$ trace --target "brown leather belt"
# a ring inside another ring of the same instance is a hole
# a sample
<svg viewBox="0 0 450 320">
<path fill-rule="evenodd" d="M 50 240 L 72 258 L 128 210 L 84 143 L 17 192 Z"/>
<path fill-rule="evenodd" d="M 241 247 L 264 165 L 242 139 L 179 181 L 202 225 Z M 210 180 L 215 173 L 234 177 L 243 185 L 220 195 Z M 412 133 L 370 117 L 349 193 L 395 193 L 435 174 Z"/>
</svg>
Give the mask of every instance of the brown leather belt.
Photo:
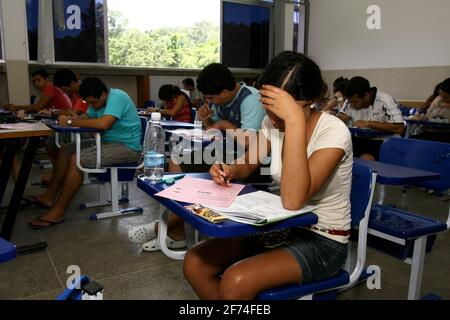
<svg viewBox="0 0 450 320">
<path fill-rule="evenodd" d="M 314 225 L 314 226 L 311 227 L 311 229 L 326 233 L 332 235 L 340 236 L 344 236 L 345 237 L 350 236 L 350 230 L 338 230 L 322 228 Z"/>
</svg>

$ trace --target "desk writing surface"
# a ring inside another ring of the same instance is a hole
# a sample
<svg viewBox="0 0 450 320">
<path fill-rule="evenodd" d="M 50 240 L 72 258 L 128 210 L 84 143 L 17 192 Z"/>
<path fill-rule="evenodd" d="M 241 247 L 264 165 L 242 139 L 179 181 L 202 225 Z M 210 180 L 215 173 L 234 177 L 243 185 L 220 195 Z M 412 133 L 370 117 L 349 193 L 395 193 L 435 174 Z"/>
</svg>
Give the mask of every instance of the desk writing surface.
<svg viewBox="0 0 450 320">
<path fill-rule="evenodd" d="M 431 180 L 439 179 L 440 175 L 439 173 L 427 171 L 406 167 L 375 161 L 363 160 L 359 158 L 354 158 L 354 162 L 369 167 L 374 171 L 377 172 L 377 182 L 381 184 L 394 185 L 400 185 L 413 184 Z"/>
<path fill-rule="evenodd" d="M 103 131 L 98 129 L 90 128 L 70 127 L 64 127 L 60 126 L 57 124 L 48 124 L 48 128 L 49 127 L 54 131 L 58 133 L 103 133 Z"/>
<path fill-rule="evenodd" d="M 14 124 L 10 124 L 4 125 L 6 129 L 2 129 L 0 124 L 0 139 L 28 138 L 33 137 L 39 137 L 48 136 L 52 135 L 52 130 L 43 123 L 18 123 Z"/>
<path fill-rule="evenodd" d="M 349 131 L 351 132 L 352 136 L 370 138 L 378 138 L 376 137 L 382 138 L 394 135 L 391 133 L 379 131 L 368 128 L 349 127 Z"/>
<path fill-rule="evenodd" d="M 170 120 L 162 120 L 160 123 L 163 128 L 167 130 L 186 129 L 193 129 L 197 127 L 197 126 L 192 123 L 178 121 Z"/>
<path fill-rule="evenodd" d="M 260 226 L 256 226 L 235 222 L 227 219 L 222 222 L 217 224 L 213 224 L 206 220 L 189 212 L 184 206 L 189 204 L 178 202 L 164 198 L 156 197 L 155 194 L 163 190 L 169 186 L 162 184 L 151 185 L 144 177 L 140 176 L 137 182 L 138 187 L 167 208 L 182 218 L 200 232 L 209 236 L 222 238 L 233 237 L 237 237 L 250 234 L 275 231 L 287 228 L 303 226 L 307 227 L 317 223 L 318 217 L 313 213 L 309 213 L 268 225 Z M 185 174 L 197 178 L 211 179 L 209 173 L 197 173 L 195 174 Z M 257 190 L 247 185 L 240 194 L 246 194 Z"/>
<path fill-rule="evenodd" d="M 427 121 L 419 120 L 406 119 L 405 121 L 409 124 L 412 125 L 419 125 L 431 127 L 436 128 L 450 128 L 450 123 L 445 121 L 437 121 L 432 119 Z"/>
</svg>

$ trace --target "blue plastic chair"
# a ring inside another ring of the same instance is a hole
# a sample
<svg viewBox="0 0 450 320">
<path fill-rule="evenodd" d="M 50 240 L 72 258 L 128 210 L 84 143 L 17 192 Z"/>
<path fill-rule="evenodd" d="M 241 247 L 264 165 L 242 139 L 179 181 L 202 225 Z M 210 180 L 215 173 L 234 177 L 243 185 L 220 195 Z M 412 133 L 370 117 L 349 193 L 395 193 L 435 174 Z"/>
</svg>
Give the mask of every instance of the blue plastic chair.
<svg viewBox="0 0 450 320">
<path fill-rule="evenodd" d="M 150 108 L 156 107 L 154 106 L 156 105 L 155 101 L 151 100 L 146 100 L 144 103 L 144 107 L 145 109 Z"/>
<path fill-rule="evenodd" d="M 353 250 L 349 253 L 347 268 L 353 270 L 341 270 L 333 277 L 315 282 L 297 285 L 292 285 L 266 290 L 258 295 L 258 299 L 265 300 L 285 300 L 300 299 L 304 300 L 309 299 L 319 300 L 335 298 L 339 290 L 354 286 L 358 281 L 365 268 L 367 232 L 367 228 L 376 179 L 376 173 L 373 173 L 369 168 L 359 164 L 354 163 L 353 168 L 353 177 L 351 195 L 351 216 L 352 220 L 351 224 L 352 228 L 358 228 L 359 230 L 356 258 L 356 263 L 352 263 L 355 256 Z M 353 268 L 349 264 L 354 264 Z"/>
<path fill-rule="evenodd" d="M 5 239 L 0 238 L 0 263 L 4 263 L 14 259 L 16 256 L 16 246 L 8 241 L 4 240 Z"/>
<path fill-rule="evenodd" d="M 407 117 L 411 115 L 411 110 L 414 110 L 414 108 L 403 105 L 399 105 L 399 110 L 400 110 L 403 117 Z"/>
<path fill-rule="evenodd" d="M 426 254 L 432 251 L 437 234 L 448 230 L 450 223 L 450 209 L 446 223 L 387 205 L 378 204 L 373 206 L 369 224 L 369 245 L 397 258 L 411 265 L 410 285 L 408 292 L 408 299 L 416 299 L 420 298 L 421 283 Z M 391 164 L 434 172 L 438 172 L 441 176 L 439 180 L 432 180 L 425 182 L 415 183 L 414 185 L 441 192 L 450 189 L 450 144 L 438 142 L 412 139 L 390 138 L 383 143 L 380 150 L 380 161 Z"/>
<path fill-rule="evenodd" d="M 129 208 L 123 209 L 119 209 L 119 203 L 129 203 L 128 195 L 123 194 L 120 200 L 118 196 L 119 192 L 119 182 L 123 182 L 122 190 L 128 190 L 128 182 L 132 182 L 135 177 L 136 170 L 143 167 L 143 162 L 139 164 L 135 163 L 129 163 L 119 164 L 113 167 L 94 169 L 90 169 L 79 167 L 82 171 L 90 173 L 96 173 L 99 183 L 111 183 L 111 200 L 101 200 L 98 202 L 81 204 L 79 209 L 84 209 L 109 205 L 112 205 L 112 212 L 95 214 L 90 216 L 90 220 L 97 220 L 112 217 L 138 213 L 143 213 L 143 209 L 140 207 Z M 146 132 L 148 125 L 148 119 L 140 116 L 142 133 L 141 138 L 141 145 L 143 145 Z"/>
<path fill-rule="evenodd" d="M 93 300 L 103 300 L 103 286 L 95 282 L 91 282 L 87 276 L 82 275 L 73 282 L 63 293 L 58 296 L 56 300 L 61 301 L 70 301 Z"/>
</svg>

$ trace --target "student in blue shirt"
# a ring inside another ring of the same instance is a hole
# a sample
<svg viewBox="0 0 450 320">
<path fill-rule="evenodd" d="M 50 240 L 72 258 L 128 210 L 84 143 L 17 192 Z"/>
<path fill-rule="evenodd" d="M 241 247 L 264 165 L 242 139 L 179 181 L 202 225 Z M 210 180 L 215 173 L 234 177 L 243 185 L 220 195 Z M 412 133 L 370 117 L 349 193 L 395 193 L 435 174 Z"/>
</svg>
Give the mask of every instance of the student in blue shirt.
<svg viewBox="0 0 450 320">
<path fill-rule="evenodd" d="M 252 130 L 257 131 L 261 128 L 262 121 L 266 115 L 265 109 L 261 108 L 260 95 L 258 90 L 243 83 L 238 83 L 229 69 L 223 65 L 218 63 L 213 63 L 203 69 L 197 80 L 197 86 L 204 96 L 206 104 L 199 109 L 199 116 L 207 130 L 212 128 L 221 130 L 234 129 Z"/>
<path fill-rule="evenodd" d="M 87 112 L 87 117 L 79 117 L 59 116 L 59 126 L 70 127 L 92 128 L 105 131 L 102 135 L 101 162 L 102 167 L 123 163 L 131 163 L 138 162 L 141 152 L 141 124 L 136 107 L 127 93 L 118 89 L 108 89 L 102 81 L 95 77 L 84 79 L 80 87 L 80 95 L 90 106 Z M 63 146 L 59 154 L 53 176 L 48 189 L 43 195 L 32 197 L 35 203 L 50 209 L 47 213 L 35 219 L 28 224 L 34 229 L 42 229 L 63 222 L 66 208 L 81 187 L 83 180 L 83 174 L 76 165 L 75 145 L 71 143 Z M 87 140 L 82 142 L 81 159 L 81 166 L 86 167 L 95 167 L 97 150 L 92 140 Z"/>
</svg>

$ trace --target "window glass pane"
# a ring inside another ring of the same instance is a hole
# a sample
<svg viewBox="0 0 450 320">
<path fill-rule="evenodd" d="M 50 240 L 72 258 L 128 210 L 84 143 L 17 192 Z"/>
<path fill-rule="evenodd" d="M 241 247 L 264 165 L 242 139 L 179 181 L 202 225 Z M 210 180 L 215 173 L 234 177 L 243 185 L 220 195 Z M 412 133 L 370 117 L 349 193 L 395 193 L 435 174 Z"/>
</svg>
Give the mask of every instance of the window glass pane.
<svg viewBox="0 0 450 320">
<path fill-rule="evenodd" d="M 38 0 L 26 0 L 27 25 L 28 29 L 28 38 L 29 56 L 29 60 L 33 61 L 37 61 L 37 53 L 38 49 L 37 45 L 38 37 Z"/>
<path fill-rule="evenodd" d="M 220 0 L 180 0 L 160 1 L 138 0 L 108 0 L 109 37 L 108 41 L 109 53 L 109 63 L 112 65 L 169 68 L 202 68 L 211 62 L 219 62 L 219 51 L 220 35 L 219 31 L 220 17 Z"/>
<path fill-rule="evenodd" d="M 59 26 L 55 18 L 54 30 L 55 61 L 77 62 L 105 63 L 104 23 L 104 0 L 64 0 L 64 14 L 65 26 Z"/>
<path fill-rule="evenodd" d="M 293 21 L 293 29 L 294 27 L 293 36 L 293 50 L 300 53 L 305 53 L 305 22 L 306 18 L 305 9 L 304 5 L 295 4 L 294 8 Z"/>
<path fill-rule="evenodd" d="M 222 51 L 222 62 L 229 67 L 246 68 L 264 68 L 269 59 L 269 37 L 271 9 L 267 7 L 226 2 L 223 2 Z"/>
</svg>

